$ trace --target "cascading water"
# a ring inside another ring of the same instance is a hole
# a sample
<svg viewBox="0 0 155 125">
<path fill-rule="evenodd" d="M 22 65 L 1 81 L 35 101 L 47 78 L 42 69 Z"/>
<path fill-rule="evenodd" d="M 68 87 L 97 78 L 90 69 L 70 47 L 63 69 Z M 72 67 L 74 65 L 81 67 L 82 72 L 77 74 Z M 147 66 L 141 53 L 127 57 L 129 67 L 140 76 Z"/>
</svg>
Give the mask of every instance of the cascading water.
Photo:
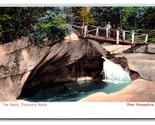
<svg viewBox="0 0 155 125">
<path fill-rule="evenodd" d="M 128 72 L 127 72 L 119 65 L 114 63 L 107 59 L 103 57 L 101 57 L 105 60 L 103 64 L 103 70 L 105 77 L 101 83 L 100 84 L 92 81 L 86 82 L 87 81 L 82 81 L 82 85 L 80 80 L 80 82 L 74 82 L 63 84 L 60 86 L 53 88 L 48 88 L 44 90 L 41 90 L 32 97 L 30 98 L 25 98 L 25 100 L 30 101 L 38 101 L 57 102 L 64 102 L 77 101 L 85 97 L 97 92 L 103 92 L 108 94 L 112 93 L 117 92 L 129 85 L 129 82 L 130 84 L 132 80 L 131 79 Z M 91 79 L 88 77 L 87 77 L 87 78 Z"/>
<path fill-rule="evenodd" d="M 112 62 L 104 57 L 102 57 L 105 61 L 104 60 L 103 66 L 103 70 L 105 78 L 102 80 L 105 82 L 119 84 L 124 83 L 128 83 L 128 84 L 132 81 L 130 77 L 128 72 L 123 69 L 119 64 L 116 64 Z"/>
</svg>

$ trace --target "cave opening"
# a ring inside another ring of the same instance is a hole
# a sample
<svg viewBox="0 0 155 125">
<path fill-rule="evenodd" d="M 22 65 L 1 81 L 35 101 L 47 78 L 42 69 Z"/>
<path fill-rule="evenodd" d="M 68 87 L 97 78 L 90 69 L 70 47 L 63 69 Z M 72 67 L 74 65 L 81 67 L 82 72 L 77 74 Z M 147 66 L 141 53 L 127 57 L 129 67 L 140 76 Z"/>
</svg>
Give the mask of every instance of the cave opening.
<svg viewBox="0 0 155 125">
<path fill-rule="evenodd" d="M 78 60 L 77 60 L 73 63 L 65 65 L 62 65 L 65 63 L 57 63 L 61 61 L 60 60 L 54 61 L 49 61 L 33 71 L 32 72 L 27 80 L 24 85 L 20 95 L 18 99 L 24 99 L 30 101 L 52 101 L 52 100 L 56 101 L 67 100 L 69 101 L 78 100 L 74 98 L 79 98 L 78 96 L 82 93 L 86 96 L 106 86 L 106 83 L 102 82 L 103 76 L 101 74 L 103 63 L 103 59 L 100 57 L 84 57 Z M 63 58 L 63 62 L 67 62 L 66 61 L 69 57 L 67 58 Z M 80 82 L 83 81 L 82 83 Z"/>
</svg>

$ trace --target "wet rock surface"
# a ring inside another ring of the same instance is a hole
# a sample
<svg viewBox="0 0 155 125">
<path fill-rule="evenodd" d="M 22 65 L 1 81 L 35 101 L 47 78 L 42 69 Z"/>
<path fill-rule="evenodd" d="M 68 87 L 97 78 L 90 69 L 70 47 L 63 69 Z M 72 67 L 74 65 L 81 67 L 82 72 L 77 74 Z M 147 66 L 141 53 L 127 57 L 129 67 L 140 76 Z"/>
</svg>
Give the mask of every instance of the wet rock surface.
<svg viewBox="0 0 155 125">
<path fill-rule="evenodd" d="M 1 89 L 0 96 L 0 101 L 6 100 L 10 101 L 15 99 L 19 97 L 24 89 L 26 93 L 31 92 L 26 90 L 37 90 L 41 88 L 48 87 L 51 81 L 55 83 L 54 86 L 58 86 L 55 84 L 59 82 L 64 82 L 75 81 L 79 78 L 86 76 L 90 77 L 97 80 L 103 78 L 100 74 L 102 69 L 103 61 L 101 57 L 107 55 L 107 51 L 100 46 L 100 44 L 92 40 L 88 41 L 83 41 L 79 40 L 70 42 L 64 42 L 56 44 L 50 48 L 51 47 L 41 47 L 29 45 L 29 38 L 23 38 L 22 40 L 18 40 L 11 43 L 0 46 L 2 53 L 1 51 L 0 58 L 1 56 L 0 65 L 0 85 Z M 4 93 L 8 94 L 7 95 L 5 100 Z"/>
<path fill-rule="evenodd" d="M 121 91 L 110 94 L 105 94 L 107 93 L 100 92 L 90 95 L 89 96 L 84 98 L 79 101 L 84 102 L 155 102 L 155 97 L 154 99 L 155 93 L 155 81 L 149 81 L 142 79 L 136 79 L 138 80 L 134 80 L 132 83 L 122 90 Z"/>
<path fill-rule="evenodd" d="M 113 54 L 115 58 L 118 57 L 124 57 L 126 58 L 128 63 L 128 67 L 130 68 L 130 75 L 133 80 L 134 80 L 136 76 L 136 78 L 143 78 L 147 80 L 155 80 L 155 64 L 155 58 L 153 50 L 154 50 L 155 44 L 151 43 L 147 44 L 149 45 L 137 45 L 130 47 L 132 46 L 125 45 L 125 47 L 121 45 L 116 45 L 108 46 L 104 47 L 109 51 L 115 50 L 116 51 L 113 51 L 117 53 Z M 119 48 L 119 52 L 117 51 Z M 121 60 L 120 62 L 122 62 Z"/>
<path fill-rule="evenodd" d="M 141 56 L 134 54 L 126 54 L 126 53 L 118 55 L 112 54 L 112 55 L 98 43 L 92 40 L 84 40 L 68 41 L 56 44 L 51 47 L 41 47 L 29 45 L 29 38 L 22 38 L 22 39 L 15 41 L 11 43 L 0 46 L 0 59 L 1 57 L 0 64 L 0 101 L 13 101 L 22 96 L 30 96 L 38 91 L 38 90 L 50 87 L 59 87 L 59 83 L 64 84 L 70 82 L 78 81 L 80 83 L 84 83 L 78 80 L 86 78 L 88 79 L 88 83 L 93 80 L 95 81 L 100 81 L 103 79 L 103 75 L 101 75 L 104 60 L 101 57 L 103 56 L 107 58 L 117 64 L 120 64 L 125 70 L 130 72 L 130 75 L 133 81 L 138 78 L 142 78 L 150 80 L 154 80 L 155 76 L 153 75 L 154 71 L 154 57 L 143 54 Z M 148 49 L 151 54 L 154 50 L 152 46 L 152 49 Z M 141 61 L 140 63 L 136 60 Z M 149 63 L 146 62 L 149 60 Z"/>
<path fill-rule="evenodd" d="M 128 59 L 128 64 L 131 70 L 136 71 L 138 72 L 143 79 L 155 81 L 155 58 L 154 54 L 150 54 L 138 53 L 128 53 L 124 54 L 126 53 L 118 55 L 116 56 L 121 57 L 119 56 L 123 57 L 122 56 L 126 57 L 127 61 Z"/>
<path fill-rule="evenodd" d="M 103 77 L 101 74 L 102 70 L 103 62 L 102 56 L 106 57 L 107 53 L 107 51 L 100 46 L 100 44 L 94 41 L 90 40 L 89 41 L 85 40 L 77 40 L 79 41 L 66 42 L 60 43 L 53 46 L 50 50 L 50 52 L 46 58 L 31 72 L 30 76 L 25 83 L 22 90 L 21 95 L 23 97 L 27 97 L 31 96 L 37 92 L 41 88 L 48 88 L 46 87 L 51 86 L 56 87 L 60 85 L 58 83 L 66 84 L 64 83 L 76 81 L 80 78 L 85 76 L 90 77 L 94 80 L 98 80 L 102 81 Z"/>
</svg>

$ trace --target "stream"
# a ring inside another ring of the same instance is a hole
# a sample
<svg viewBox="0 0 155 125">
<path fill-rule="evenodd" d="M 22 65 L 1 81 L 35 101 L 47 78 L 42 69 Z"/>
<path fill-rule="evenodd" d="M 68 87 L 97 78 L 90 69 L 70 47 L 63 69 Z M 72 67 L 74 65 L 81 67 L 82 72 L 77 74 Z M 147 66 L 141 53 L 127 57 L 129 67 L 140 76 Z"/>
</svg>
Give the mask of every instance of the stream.
<svg viewBox="0 0 155 125">
<path fill-rule="evenodd" d="M 45 89 L 39 90 L 33 97 L 29 98 L 24 98 L 24 100 L 34 102 L 41 102 L 39 101 L 46 102 L 74 102 L 86 97 L 94 93 L 99 92 L 103 92 L 107 94 L 113 93 L 121 90 L 130 84 L 132 80 L 131 79 L 128 72 L 123 69 L 120 65 L 114 63 L 107 59 L 103 57 L 105 60 L 103 64 L 103 71 L 104 79 L 101 81 L 95 82 L 97 81 L 88 81 L 84 82 L 83 80 L 80 85 L 80 82 L 77 82 L 71 82 L 63 84 L 53 88 L 54 87 L 49 87 Z M 57 84 L 55 83 L 50 83 L 53 84 Z"/>
</svg>

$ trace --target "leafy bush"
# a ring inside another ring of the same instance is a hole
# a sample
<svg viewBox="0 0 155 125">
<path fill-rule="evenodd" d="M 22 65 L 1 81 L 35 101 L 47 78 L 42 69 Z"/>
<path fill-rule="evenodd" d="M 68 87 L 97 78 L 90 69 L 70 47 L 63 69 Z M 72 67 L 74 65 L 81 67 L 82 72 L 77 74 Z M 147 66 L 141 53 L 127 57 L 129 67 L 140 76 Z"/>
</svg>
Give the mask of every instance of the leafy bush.
<svg viewBox="0 0 155 125">
<path fill-rule="evenodd" d="M 34 33 L 35 41 L 38 42 L 45 42 L 47 44 L 53 45 L 54 43 L 59 42 L 65 37 L 68 30 L 67 28 L 67 24 L 62 12 L 59 8 L 55 8 L 47 10 L 44 16 L 40 18 L 39 18 L 34 27 Z"/>
<path fill-rule="evenodd" d="M 26 28 L 31 32 L 32 32 L 32 27 L 38 18 L 42 16 L 43 15 L 46 8 L 38 7 L 0 7 L 0 40 L 2 44 L 5 43 L 13 41 L 15 39 L 25 35 L 27 36 L 29 34 L 25 34 L 25 30 L 22 30 Z"/>
<path fill-rule="evenodd" d="M 149 32 L 148 33 L 148 42 L 155 42 L 155 31 L 151 31 Z"/>
<path fill-rule="evenodd" d="M 56 7 L 0 7 L 0 40 L 2 44 L 5 43 L 10 42 L 22 36 L 28 36 L 33 35 L 34 39 L 33 39 L 36 43 L 40 42 L 45 41 L 51 44 L 62 40 L 66 34 L 67 30 L 67 24 L 64 17 L 63 18 L 63 14 L 60 8 Z"/>
</svg>

